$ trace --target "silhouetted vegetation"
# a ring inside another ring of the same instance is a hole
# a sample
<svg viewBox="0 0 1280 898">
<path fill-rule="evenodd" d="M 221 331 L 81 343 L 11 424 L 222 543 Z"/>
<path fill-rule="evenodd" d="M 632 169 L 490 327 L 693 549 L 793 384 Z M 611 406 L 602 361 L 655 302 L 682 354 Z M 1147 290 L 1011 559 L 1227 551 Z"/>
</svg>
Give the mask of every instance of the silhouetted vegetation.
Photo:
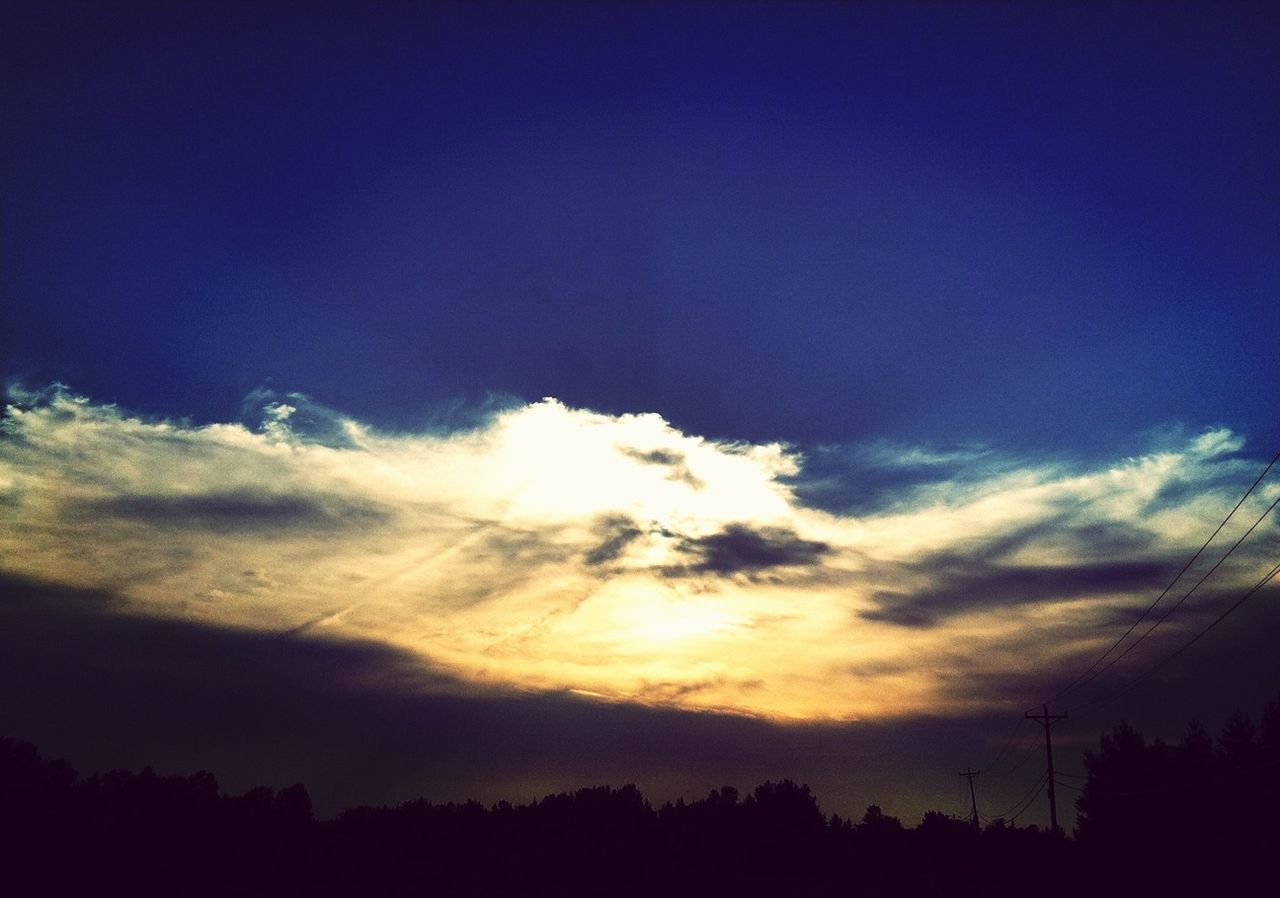
<svg viewBox="0 0 1280 898">
<path fill-rule="evenodd" d="M 732 787 L 715 789 L 703 800 L 652 807 L 634 786 L 586 788 L 523 805 L 436 804 L 420 799 L 394 807 L 350 809 L 333 820 L 316 821 L 305 787 L 255 788 L 242 795 L 223 795 L 211 773 L 173 776 L 115 771 L 82 778 L 64 762 L 43 760 L 31 744 L 0 738 L 0 865 L 15 894 L 61 895 L 570 896 L 728 895 L 813 896 L 872 894 L 963 896 L 1013 891 L 1043 895 L 1108 894 L 1159 887 L 1172 895 L 1205 888 L 1217 893 L 1266 875 L 1267 849 L 1280 833 L 1273 810 L 1280 795 L 1280 703 L 1268 704 L 1257 727 L 1244 712 L 1235 713 L 1216 740 L 1194 723 L 1176 746 L 1150 741 L 1123 722 L 1086 755 L 1087 778 L 1079 788 L 1077 838 L 995 822 L 980 832 L 955 817 L 931 811 L 913 828 L 871 805 L 858 821 L 823 815 L 809 787 L 789 781 L 763 783 L 745 797 Z"/>
<path fill-rule="evenodd" d="M 1176 746 L 1158 739 L 1148 742 L 1140 732 L 1123 722 L 1101 738 L 1098 751 L 1085 754 L 1086 778 L 1078 798 L 1077 838 L 1083 855 L 1117 887 L 1170 889 L 1177 895 L 1203 890 L 1216 894 L 1234 894 L 1246 886 L 1279 885 L 1271 853 L 1280 834 L 1280 700 L 1279 695 L 1263 709 L 1260 727 L 1244 711 L 1237 709 L 1226 722 L 1216 742 L 1202 725 L 1192 721 Z"/>
</svg>

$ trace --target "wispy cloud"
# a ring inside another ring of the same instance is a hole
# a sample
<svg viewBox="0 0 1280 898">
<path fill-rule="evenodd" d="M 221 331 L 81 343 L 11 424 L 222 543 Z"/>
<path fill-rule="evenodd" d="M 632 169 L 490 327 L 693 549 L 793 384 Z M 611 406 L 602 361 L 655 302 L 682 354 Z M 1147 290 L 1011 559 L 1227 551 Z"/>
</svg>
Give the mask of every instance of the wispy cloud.
<svg viewBox="0 0 1280 898">
<path fill-rule="evenodd" d="M 610 416 L 545 401 L 498 407 L 461 430 L 382 434 L 299 395 L 256 395 L 253 425 L 150 420 L 59 390 L 12 395 L 0 433 L 0 568 L 8 573 L 115 592 L 127 612 L 256 630 L 363 640 L 410 652 L 450 676 L 442 682 L 520 691 L 573 691 L 621 701 L 799 719 L 847 719 L 933 712 L 944 702 L 977 711 L 1013 699 L 1019 683 L 1053 680 L 1115 636 L 1114 623 L 1148 604 L 1257 472 L 1238 435 L 1212 430 L 1140 456 L 1095 466 L 1024 460 L 984 447 L 945 452 L 907 447 L 828 447 L 818 464 L 790 447 L 713 441 L 679 432 L 656 414 Z M 825 500 L 870 467 L 928 468 L 929 475 L 856 507 Z M 1218 592 L 1255 575 L 1262 557 L 1277 550 L 1276 528 L 1269 523 L 1213 581 Z M 1268 482 L 1256 499 L 1268 503 L 1280 488 Z"/>
</svg>

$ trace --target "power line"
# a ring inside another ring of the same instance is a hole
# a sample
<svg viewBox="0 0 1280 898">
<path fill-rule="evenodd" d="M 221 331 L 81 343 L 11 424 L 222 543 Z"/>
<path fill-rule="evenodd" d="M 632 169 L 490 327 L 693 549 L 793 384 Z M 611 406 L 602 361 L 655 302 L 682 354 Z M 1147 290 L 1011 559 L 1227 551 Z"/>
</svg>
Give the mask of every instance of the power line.
<svg viewBox="0 0 1280 898">
<path fill-rule="evenodd" d="M 1183 596 L 1144 632 L 1118 655 L 1111 656 L 1153 611 L 1213 542 L 1280 459 L 1279 450 L 1200 547 L 1155 599 L 1114 643 L 1068 684 L 1044 702 L 1044 706 L 1091 682 L 1113 666 L 1144 640 L 1197 590 L 1234 552 L 1280 502 L 1280 495 L 1248 529 Z M 1074 714 L 1112 700 L 1120 694 L 1156 672 L 1196 642 L 1280 573 L 1280 563 L 1230 607 L 1189 641 L 1151 668 L 1110 694 L 1066 710 Z M 1001 778 L 1010 775 L 1024 764 L 1036 746 L 1029 743 L 1019 758 L 1007 771 L 995 771 L 996 765 L 1008 754 L 1026 721 L 1026 716 L 1015 725 L 996 755 L 984 769 L 991 775 Z M 1014 821 L 1028 808 L 1050 782 L 1051 773 L 1047 773 L 1038 782 L 1033 796 L 1009 820 Z"/>
<path fill-rule="evenodd" d="M 992 816 L 983 815 L 983 820 L 989 823 L 997 819 L 1012 820 L 1021 815 L 1039 795 L 1043 789 L 1047 780 L 1047 774 L 1040 777 L 1024 794 L 1021 798 L 1008 809 Z M 1011 817 L 1010 815 L 1014 810 L 1018 812 Z"/>
<path fill-rule="evenodd" d="M 1031 733 L 1033 738 L 1024 745 L 1021 754 L 1017 756 L 1016 760 L 1006 769 L 992 772 L 991 775 L 996 778 L 1004 778 L 1009 776 L 1021 769 L 1039 746 L 1038 739 L 1034 738 L 1035 733 Z"/>
<path fill-rule="evenodd" d="M 1280 452 L 1277 452 L 1224 518 L 1195 553 L 1156 598 L 1138 617 L 1120 637 L 1085 670 L 1058 692 L 1046 699 L 1043 703 L 1052 703 L 1080 686 L 1085 685 L 1112 665 L 1109 664 L 1092 676 L 1088 676 L 1129 637 L 1136 628 L 1156 607 L 1199 558 L 1280 459 Z M 1145 638 L 1144 634 L 1133 645 Z"/>
<path fill-rule="evenodd" d="M 1084 685 L 1100 676 L 1126 656 L 1172 615 L 1218 568 L 1244 541 L 1280 502 L 1280 494 L 1276 499 L 1199 580 L 1175 603 L 1169 608 L 1142 634 L 1119 654 L 1114 657 L 1080 684 Z"/>
<path fill-rule="evenodd" d="M 1276 563 L 1269 571 L 1212 621 L 1182 645 L 1150 668 L 1109 695 L 1069 709 L 1069 713 L 1077 713 L 1110 701 L 1140 682 L 1153 675 L 1204 636 L 1280 574 L 1280 563 Z M 1037 783 L 1034 794 L 1014 805 L 1015 812 L 997 815 L 1012 823 L 1025 813 L 1047 786 L 1052 794 L 1055 785 L 1083 794 L 1092 779 L 1089 775 L 1055 773 L 1051 767 Z M 1102 794 L 1118 796 L 1126 795 L 1135 796 L 1168 791 L 1170 787 L 1161 787 L 1156 789 L 1123 792 L 1103 790 Z M 1062 782 L 1058 777 L 1066 777 L 1085 781 L 1084 785 Z M 1050 717 L 1046 708 L 1044 714 L 1047 739 Z M 1055 816 L 1051 807 L 1051 819 Z M 989 822 L 994 818 L 984 818 Z"/>
<path fill-rule="evenodd" d="M 1044 786 L 1046 777 L 1042 775 L 1012 806 L 1004 811 L 991 816 L 983 815 L 982 819 L 988 823 L 996 819 L 1009 819 L 1010 812 L 1020 809 L 1023 805 L 1028 803 L 1038 797 L 1040 791 Z"/>
<path fill-rule="evenodd" d="M 989 771 L 995 768 L 998 763 L 1005 755 L 1013 743 L 1015 738 L 1021 730 L 1026 724 L 1026 718 L 1020 718 L 1014 728 L 995 757 L 993 757 L 989 763 L 980 769 Z"/>
<path fill-rule="evenodd" d="M 1034 732 L 1029 731 L 1027 735 L 1033 737 L 1024 742 L 1026 735 L 1020 735 L 1028 722 L 1026 718 L 1020 718 L 999 752 L 982 771 L 991 778 L 1004 779 L 1011 776 L 1023 767 L 1038 746 Z M 1005 761 L 1004 765 L 998 766 L 1001 759 Z"/>
<path fill-rule="evenodd" d="M 980 829 L 979 813 L 977 808 L 975 786 L 974 788 L 973 778 L 981 773 L 976 771 L 970 767 L 964 772 L 958 775 L 962 778 L 967 778 L 971 802 L 971 820 L 975 831 Z"/>
<path fill-rule="evenodd" d="M 1029 810 L 1049 782 L 1047 776 L 1033 796 L 1026 802 L 1024 806 L 1009 818 L 1009 822 L 1013 823 L 1021 816 Z"/>
<path fill-rule="evenodd" d="M 1042 706 L 1042 713 L 1037 715 L 1029 711 L 1024 715 L 1028 719 L 1041 721 L 1044 728 L 1045 743 L 1047 758 L 1047 773 L 1048 793 L 1051 831 L 1058 831 L 1054 770 L 1051 737 L 1051 729 L 1054 722 L 1064 720 L 1069 716 L 1065 713 L 1056 715 L 1049 714 L 1047 704 Z"/>
<path fill-rule="evenodd" d="M 1068 709 L 1069 713 L 1076 714 L 1101 705 L 1108 703 L 1158 671 L 1189 648 L 1264 587 L 1280 573 L 1280 562 L 1274 567 L 1230 606 L 1193 637 L 1153 666 L 1108 694 Z"/>
</svg>

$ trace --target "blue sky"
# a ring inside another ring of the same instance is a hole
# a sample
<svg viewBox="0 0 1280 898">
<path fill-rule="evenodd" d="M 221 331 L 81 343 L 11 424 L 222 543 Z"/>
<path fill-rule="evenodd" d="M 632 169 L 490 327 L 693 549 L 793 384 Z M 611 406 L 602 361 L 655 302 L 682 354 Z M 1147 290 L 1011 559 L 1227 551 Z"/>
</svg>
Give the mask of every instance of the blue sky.
<svg viewBox="0 0 1280 898">
<path fill-rule="evenodd" d="M 976 6 L 870 4 L 841 6 L 392 6 L 375 16 L 338 3 L 295 17 L 279 7 L 185 7 L 181 10 L 38 4 L 10 40 L 6 96 L 3 341 L 0 355 L 14 377 L 64 381 L 97 397 L 160 413 L 224 420 L 252 389 L 270 382 L 393 426 L 414 426 L 439 406 L 494 391 L 533 401 L 545 395 L 608 412 L 658 411 L 692 432 L 745 439 L 996 441 L 1043 449 L 1114 448 L 1148 426 L 1225 424 L 1274 443 L 1274 387 L 1277 89 L 1268 64 L 1277 26 L 1266 5 Z"/>
<path fill-rule="evenodd" d="M 1199 544 L 1280 445 L 1277 392 L 1280 87 L 1273 73 L 1280 18 L 1269 4 L 384 4 L 132 5 L 24 4 L 0 41 L 0 374 L 11 386 L 0 453 L 0 577 L 102 593 L 154 627 L 128 640 L 250 639 L 274 632 L 416 666 L 436 701 L 587 702 L 566 712 L 584 734 L 628 714 L 702 732 L 705 713 L 734 715 L 713 755 L 743 776 L 782 775 L 788 737 L 762 762 L 743 726 L 824 726 L 805 764 L 851 751 L 914 813 L 933 800 L 917 778 L 920 727 L 951 718 L 976 755 L 988 747 L 987 721 L 1046 694 L 1121 631 Z M 459 780 L 489 789 L 575 786 L 575 775 L 627 775 L 624 755 L 521 764 L 500 752 Z M 66 752 L 134 764 L 191 758 L 143 726 L 109 737 L 89 726 L 39 733 Z M 1275 556 L 1276 530 L 1267 522 L 1207 596 L 1169 624 L 1174 645 Z M 662 789 L 718 787 L 712 760 L 692 772 L 668 756 L 634 760 Z M 1174 728 L 1198 709 L 1186 680 L 1131 706 Z M 73 630 L 85 625 L 74 598 L 54 609 L 43 587 L 9 586 Z M 75 704 L 74 691 L 2 711 L 0 726 L 38 728 L 40 701 Z M 1262 660 L 1223 690 L 1252 701 L 1276 671 Z M 813 777 L 850 802 L 877 800 L 817 763 Z M 398 797 L 347 781 L 324 802 Z M 934 735 L 929 764 L 981 763 L 940 757 L 960 736 Z M 1269 480 L 1243 512 L 1259 513 L 1279 493 Z M 262 770 L 233 752 L 220 763 Z"/>
</svg>

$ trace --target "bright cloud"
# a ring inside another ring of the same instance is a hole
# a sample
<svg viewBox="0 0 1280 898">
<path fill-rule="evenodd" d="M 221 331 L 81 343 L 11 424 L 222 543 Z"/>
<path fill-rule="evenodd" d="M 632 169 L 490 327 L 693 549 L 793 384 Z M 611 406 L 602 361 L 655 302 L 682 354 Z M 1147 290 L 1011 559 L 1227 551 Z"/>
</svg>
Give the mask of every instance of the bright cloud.
<svg viewBox="0 0 1280 898">
<path fill-rule="evenodd" d="M 400 648 L 478 688 L 571 691 L 616 700 L 798 719 L 848 719 L 985 708 L 1028 698 L 1018 691 L 1071 670 L 1116 636 L 1115 622 L 1149 603 L 1256 474 L 1257 462 L 1237 456 L 1243 443 L 1227 430 L 1210 431 L 1150 455 L 1093 467 L 1019 462 L 985 447 L 951 452 L 884 445 L 848 452 L 846 479 L 858 477 L 858 465 L 927 469 L 928 478 L 903 484 L 876 508 L 845 511 L 811 499 L 827 482 L 806 477 L 804 457 L 788 446 L 717 442 L 682 433 L 655 414 L 613 416 L 569 408 L 551 399 L 502 411 L 469 431 L 418 434 L 381 434 L 299 396 L 269 399 L 259 428 L 146 420 L 59 390 L 14 396 L 0 431 L 0 569 L 11 574 L 112 591 L 134 612 L 225 626 L 373 640 Z M 1278 544 L 1270 521 L 1210 584 L 1219 593 L 1250 582 Z M 1280 491 L 1271 481 L 1239 515 L 1246 523 L 1221 537 L 1225 547 Z"/>
</svg>

